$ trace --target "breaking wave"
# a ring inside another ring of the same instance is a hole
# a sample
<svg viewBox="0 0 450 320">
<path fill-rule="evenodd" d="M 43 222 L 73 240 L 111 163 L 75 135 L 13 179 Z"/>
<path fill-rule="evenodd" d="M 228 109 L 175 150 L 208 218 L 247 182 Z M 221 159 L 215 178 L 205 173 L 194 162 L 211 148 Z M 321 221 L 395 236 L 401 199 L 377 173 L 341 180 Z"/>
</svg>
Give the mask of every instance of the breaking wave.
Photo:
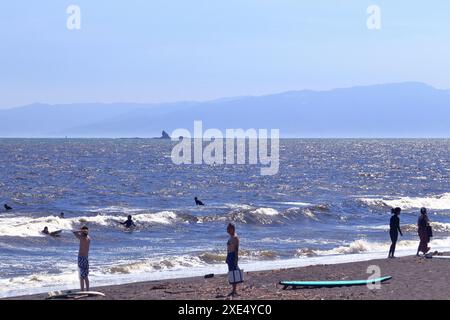
<svg viewBox="0 0 450 320">
<path fill-rule="evenodd" d="M 450 209 L 450 193 L 445 193 L 441 195 L 432 196 L 428 197 L 401 197 L 388 199 L 364 198 L 359 199 L 367 205 L 371 206 L 384 207 L 399 207 L 405 210 L 416 209 L 420 208 L 425 207 L 429 209 L 440 210 L 446 210 Z"/>
<path fill-rule="evenodd" d="M 433 232 L 450 232 L 450 223 L 432 222 L 430 224 L 432 228 Z M 401 228 L 404 233 L 408 232 L 413 233 L 417 233 L 418 229 L 418 228 L 417 224 L 406 224 L 408 225 L 401 226 Z"/>
<path fill-rule="evenodd" d="M 304 219 L 314 221 L 320 221 L 320 215 L 329 212 L 328 205 L 296 206 L 282 209 L 277 209 L 269 207 L 258 207 L 245 204 L 226 204 L 223 209 L 228 209 L 228 213 L 204 215 L 196 215 L 182 209 L 170 211 L 151 212 L 147 209 L 113 206 L 102 208 L 91 208 L 87 210 L 90 214 L 73 217 L 66 213 L 66 219 L 58 216 L 47 216 L 4 214 L 0 215 L 0 236 L 21 237 L 45 237 L 41 232 L 47 225 L 50 232 L 57 230 L 72 230 L 84 224 L 112 228 L 119 228 L 118 222 L 123 222 L 126 215 L 132 214 L 138 230 L 143 230 L 156 225 L 170 226 L 181 223 L 191 223 L 232 222 L 246 224 L 266 225 L 287 223 L 293 219 Z"/>
<path fill-rule="evenodd" d="M 4 217 L 0 218 L 0 236 L 31 237 L 45 237 L 41 232 L 47 225 L 50 232 L 57 230 L 72 230 L 79 227 L 84 224 L 111 227 L 117 227 L 119 222 L 124 220 L 123 216 L 105 215 L 100 214 L 92 216 L 83 216 L 71 218 L 60 218 L 56 216 L 34 217 L 24 216 Z M 168 211 L 153 213 L 143 213 L 134 215 L 133 219 L 143 227 L 149 225 L 160 224 L 167 225 L 175 222 L 182 221 L 174 212 Z"/>
<path fill-rule="evenodd" d="M 105 269 L 101 272 L 115 274 L 119 273 L 123 274 L 136 273 L 173 270 L 178 270 L 184 268 L 202 267 L 210 265 L 224 265 L 226 258 L 226 251 L 208 251 L 206 252 L 192 255 L 168 256 L 144 259 L 139 261 L 129 262 L 119 262 L 113 266 Z M 259 260 L 275 260 L 278 256 L 276 252 L 268 250 L 240 250 L 239 255 L 240 261 Z"/>
<path fill-rule="evenodd" d="M 371 242 L 364 239 L 359 239 L 342 246 L 341 246 L 328 250 L 313 250 L 314 254 L 321 255 L 357 254 L 362 253 L 388 252 L 391 242 Z M 397 243 L 397 249 L 400 250 L 416 250 L 419 242 L 418 240 L 402 240 Z M 437 248 L 450 248 L 450 237 L 440 239 L 435 239 L 430 242 L 432 249 Z"/>
<path fill-rule="evenodd" d="M 283 210 L 279 210 L 268 207 L 262 207 L 256 208 L 249 206 L 241 207 L 223 215 L 215 215 L 191 217 L 188 219 L 197 223 L 218 222 L 233 222 L 245 224 L 259 224 L 263 225 L 280 224 L 285 223 L 293 219 L 304 219 L 316 221 L 319 221 L 318 213 L 322 213 L 328 210 L 326 206 L 316 205 L 318 206 L 306 207 L 294 207 Z"/>
<path fill-rule="evenodd" d="M 144 259 L 139 261 L 127 262 L 126 261 L 120 262 L 120 261 L 113 266 L 102 270 L 102 273 L 107 274 L 128 274 L 138 272 L 140 273 L 145 272 L 150 272 L 166 270 L 176 270 L 182 268 L 189 268 L 203 266 L 206 264 L 199 257 L 187 255 L 183 255 L 181 256 L 176 256 L 153 258 Z"/>
<path fill-rule="evenodd" d="M 431 222 L 432 230 L 435 232 L 450 232 L 450 223 L 435 222 Z M 357 226 L 358 229 L 365 230 L 374 230 L 389 231 L 390 227 L 386 224 L 387 225 L 365 226 Z M 417 224 L 404 224 L 406 225 L 401 225 L 401 229 L 403 233 L 410 233 L 417 232 L 418 228 Z"/>
</svg>

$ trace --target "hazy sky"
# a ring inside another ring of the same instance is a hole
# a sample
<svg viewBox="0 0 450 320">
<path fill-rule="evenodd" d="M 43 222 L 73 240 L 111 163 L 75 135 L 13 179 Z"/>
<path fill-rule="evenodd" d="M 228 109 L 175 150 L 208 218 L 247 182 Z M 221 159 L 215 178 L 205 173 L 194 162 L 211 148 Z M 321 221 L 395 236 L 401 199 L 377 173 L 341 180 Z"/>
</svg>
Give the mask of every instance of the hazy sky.
<svg viewBox="0 0 450 320">
<path fill-rule="evenodd" d="M 0 2 L 0 108 L 17 106 L 35 102 L 52 103 L 93 102 L 153 102 L 187 100 L 203 100 L 220 97 L 252 94 L 256 95 L 290 90 L 311 89 L 324 89 L 365 84 L 407 81 L 421 81 L 439 88 L 450 88 L 450 1 L 446 0 L 246 0 L 45 0 L 35 1 L 15 0 Z M 81 30 L 67 30 L 67 8 L 72 3 L 81 8 Z M 369 30 L 366 25 L 368 6 L 374 4 L 381 8 L 381 30 Z"/>
</svg>

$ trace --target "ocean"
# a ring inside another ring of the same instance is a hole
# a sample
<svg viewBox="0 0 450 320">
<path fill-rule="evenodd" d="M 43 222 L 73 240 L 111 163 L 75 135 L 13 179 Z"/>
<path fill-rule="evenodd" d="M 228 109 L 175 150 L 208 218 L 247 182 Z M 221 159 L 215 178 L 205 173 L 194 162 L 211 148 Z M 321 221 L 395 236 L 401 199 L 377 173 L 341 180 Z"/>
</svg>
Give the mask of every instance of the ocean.
<svg viewBox="0 0 450 320">
<path fill-rule="evenodd" d="M 0 204 L 7 203 L 14 209 L 7 212 L 0 208 L 0 297 L 4 297 L 78 287 L 77 262 L 78 242 L 70 231 L 88 225 L 92 239 L 90 255 L 91 272 L 90 279 L 93 286 L 201 275 L 209 273 L 226 273 L 226 227 L 229 222 L 235 223 L 240 241 L 240 266 L 246 271 L 352 261 L 387 257 L 390 243 L 388 232 L 391 206 L 403 208 L 400 218 L 404 235 L 397 246 L 398 256 L 415 253 L 418 243 L 416 223 L 420 207 L 428 207 L 434 233 L 431 248 L 439 250 L 450 249 L 450 140 L 404 139 L 286 139 L 280 141 L 280 165 L 278 175 L 262 176 L 258 165 L 174 165 L 171 160 L 172 141 L 152 139 L 0 139 Z M 126 231 L 121 224 L 130 213 L 137 226 L 134 231 Z M 53 238 L 39 233 L 46 225 L 50 231 L 62 229 L 61 237 Z M 195 207 L 196 196 L 207 205 Z M 65 218 L 58 217 L 64 211 Z"/>
</svg>

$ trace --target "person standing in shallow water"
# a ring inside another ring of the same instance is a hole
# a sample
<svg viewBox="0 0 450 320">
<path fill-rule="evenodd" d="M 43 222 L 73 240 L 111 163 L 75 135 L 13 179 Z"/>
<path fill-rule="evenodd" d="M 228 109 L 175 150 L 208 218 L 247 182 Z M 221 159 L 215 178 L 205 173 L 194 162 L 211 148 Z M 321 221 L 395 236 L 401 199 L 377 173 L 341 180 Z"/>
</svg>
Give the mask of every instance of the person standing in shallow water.
<svg viewBox="0 0 450 320">
<path fill-rule="evenodd" d="M 392 244 L 391 244 L 389 252 L 388 258 L 395 258 L 394 253 L 395 253 L 396 245 L 398 238 L 398 236 L 399 232 L 401 236 L 403 236 L 402 232 L 400 228 L 400 221 L 399 216 L 401 212 L 401 208 L 397 207 L 398 208 L 392 209 L 392 216 L 390 220 L 390 236 Z"/>
<path fill-rule="evenodd" d="M 421 214 L 419 218 L 418 219 L 418 233 L 420 240 L 419 246 L 416 255 L 419 256 L 419 252 L 423 252 L 423 254 L 426 254 L 430 249 L 428 245 L 430 239 L 428 233 L 428 227 L 430 222 L 428 217 L 427 214 L 427 209 L 425 208 L 421 208 Z"/>
<path fill-rule="evenodd" d="M 236 234 L 235 226 L 231 223 L 229 223 L 227 227 L 227 232 L 230 236 L 230 237 L 227 243 L 227 255 L 226 262 L 228 266 L 228 271 L 231 271 L 238 270 L 238 263 L 239 243 L 239 239 Z M 237 295 L 236 286 L 237 288 L 237 283 L 232 283 L 232 292 L 228 295 L 231 296 L 235 296 Z"/>
<path fill-rule="evenodd" d="M 134 222 L 132 220 L 132 216 L 130 215 L 128 215 L 127 219 L 125 222 L 121 222 L 119 223 L 123 225 L 128 229 L 136 226 Z"/>
</svg>

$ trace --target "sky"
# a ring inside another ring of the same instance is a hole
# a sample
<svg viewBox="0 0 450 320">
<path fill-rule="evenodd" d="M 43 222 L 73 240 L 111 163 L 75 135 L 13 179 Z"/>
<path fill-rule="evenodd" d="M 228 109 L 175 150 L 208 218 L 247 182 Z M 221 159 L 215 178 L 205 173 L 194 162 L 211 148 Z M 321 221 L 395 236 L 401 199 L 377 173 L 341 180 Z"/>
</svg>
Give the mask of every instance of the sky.
<svg viewBox="0 0 450 320">
<path fill-rule="evenodd" d="M 226 96 L 260 95 L 293 90 L 311 89 L 318 90 L 388 82 L 421 81 L 437 88 L 450 89 L 450 19 L 450 0 L 313 0 L 114 0 L 45 0 L 35 1 L 15 0 L 0 2 L 0 108 L 9 108 L 37 102 L 51 104 L 85 102 L 158 102 L 192 100 L 207 100 Z M 381 10 L 381 29 L 375 30 L 367 28 L 368 8 L 376 4 Z M 67 29 L 68 5 L 77 5 L 80 9 L 80 30 Z"/>
</svg>

